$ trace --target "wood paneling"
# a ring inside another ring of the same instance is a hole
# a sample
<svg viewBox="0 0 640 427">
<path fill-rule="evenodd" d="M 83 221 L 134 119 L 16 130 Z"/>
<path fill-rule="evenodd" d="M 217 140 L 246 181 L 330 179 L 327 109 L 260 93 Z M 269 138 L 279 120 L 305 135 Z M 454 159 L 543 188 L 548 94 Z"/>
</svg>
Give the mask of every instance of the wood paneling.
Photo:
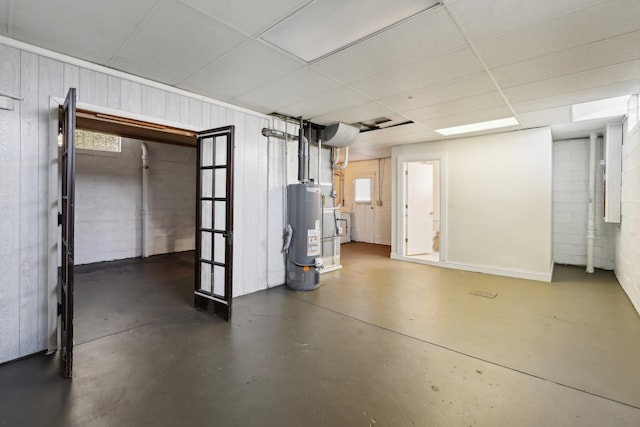
<svg viewBox="0 0 640 427">
<path fill-rule="evenodd" d="M 256 222 L 255 216 L 251 213 L 247 212 L 246 197 L 245 190 L 245 174 L 247 166 L 246 159 L 245 128 L 245 118 L 244 114 L 237 112 L 231 112 L 235 117 L 231 121 L 235 126 L 234 193 L 235 204 L 234 215 L 234 282 L 233 297 L 244 294 L 246 285 L 245 281 L 248 274 L 247 269 L 255 268 L 255 254 L 258 252 L 248 247 L 245 235 L 250 227 L 248 223 L 245 223 L 245 215 L 251 215 L 252 222 Z"/>
<path fill-rule="evenodd" d="M 165 92 L 156 88 L 148 86 L 142 86 L 141 91 L 141 114 L 147 116 L 163 119 L 166 117 L 165 98 Z"/>
<path fill-rule="evenodd" d="M 137 83 L 126 80 L 121 80 L 121 109 L 124 111 L 139 114 L 141 113 L 141 85 Z"/>
<path fill-rule="evenodd" d="M 82 68 L 80 70 L 80 82 L 78 90 L 78 101 L 99 106 L 107 107 L 108 91 L 108 80 L 105 74 Z"/>
<path fill-rule="evenodd" d="M 166 120 L 174 122 L 180 122 L 180 95 L 170 92 L 165 92 L 165 112 Z"/>
<path fill-rule="evenodd" d="M 39 75 L 38 79 L 39 93 L 39 127 L 38 150 L 38 166 L 32 165 L 31 173 L 39 176 L 39 194 L 40 198 L 38 218 L 39 240 L 39 255 L 38 268 L 40 272 L 48 271 L 50 250 L 48 246 L 49 242 L 50 207 L 47 201 L 49 196 L 49 167 L 51 160 L 51 154 L 57 153 L 57 141 L 54 137 L 57 133 L 57 123 L 50 124 L 50 96 L 62 98 L 67 94 L 64 87 L 64 63 L 43 57 L 39 57 Z M 55 311 L 56 292 L 52 290 L 53 295 L 49 293 L 50 289 L 47 288 L 48 278 L 45 274 L 41 274 L 39 286 L 39 307 L 37 312 L 38 322 L 38 337 L 39 349 L 46 349 L 49 338 L 49 318 Z M 49 126 L 55 126 L 54 130 Z M 24 168 L 30 165 L 23 165 Z"/>
<path fill-rule="evenodd" d="M 63 85 L 64 89 L 67 90 L 70 88 L 75 88 L 80 89 L 80 68 L 77 66 L 68 64 L 64 64 L 64 75 L 63 80 L 64 78 Z"/>
<path fill-rule="evenodd" d="M 108 76 L 107 79 L 107 107 L 118 110 L 121 109 L 121 81 L 118 77 Z"/>
<path fill-rule="evenodd" d="M 30 354 L 39 350 L 38 333 L 38 317 L 32 313 L 44 313 L 39 305 L 39 293 L 40 285 L 46 275 L 46 270 L 39 269 L 39 204 L 42 199 L 39 184 L 38 158 L 39 154 L 38 86 L 39 70 L 37 54 L 22 52 L 21 57 L 21 95 L 24 99 L 20 104 L 20 231 L 20 345 L 19 350 L 20 354 Z"/>
<path fill-rule="evenodd" d="M 2 212 L 2 221 L 0 221 L 0 248 L 0 336 L 3 343 L 0 347 L 0 360 L 8 360 L 19 356 L 20 333 L 20 253 L 19 249 L 20 227 L 20 143 L 20 106 L 12 110 L 0 110 L 0 156 L 3 164 L 0 185 L 0 212 Z M 0 91 L 18 96 L 20 95 L 20 53 L 17 49 L 6 47 L 0 45 Z"/>
<path fill-rule="evenodd" d="M 64 98 L 69 87 L 78 87 L 81 102 L 127 112 L 167 120 L 190 127 L 210 128 L 231 125 L 236 125 L 236 149 L 235 264 L 234 296 L 240 295 L 283 283 L 284 276 L 284 260 L 281 254 L 285 173 L 282 169 L 287 162 L 295 162 L 295 144 L 289 143 L 292 148 L 287 157 L 283 142 L 268 146 L 260 130 L 269 125 L 269 120 L 263 116 L 234 109 L 156 88 L 15 49 L 0 44 L 0 90 L 23 97 L 24 101 L 17 101 L 15 111 L 0 110 L 0 155 L 3 160 L 2 177 L 0 181 L 0 211 L 4 213 L 0 228 L 0 363 L 56 346 L 56 320 L 58 247 L 59 229 L 57 225 L 58 182 L 57 105 L 51 98 Z M 178 132 L 170 138 L 175 143 L 193 136 Z"/>
</svg>

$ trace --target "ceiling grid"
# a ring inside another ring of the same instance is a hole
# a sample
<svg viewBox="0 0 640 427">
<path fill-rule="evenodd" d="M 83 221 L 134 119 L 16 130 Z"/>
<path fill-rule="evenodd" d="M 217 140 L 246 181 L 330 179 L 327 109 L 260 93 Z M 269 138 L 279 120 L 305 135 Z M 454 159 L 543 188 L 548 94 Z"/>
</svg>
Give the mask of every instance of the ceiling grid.
<svg viewBox="0 0 640 427">
<path fill-rule="evenodd" d="M 84 0 L 80 3 L 73 0 L 0 0 L 0 30 L 4 36 L 262 113 L 276 112 L 304 117 L 322 125 L 337 121 L 374 123 L 389 119 L 379 130 L 363 133 L 352 148 L 352 158 L 389 155 L 391 145 L 443 139 L 434 129 L 514 116 L 521 124 L 507 129 L 550 126 L 555 137 L 584 133 L 602 125 L 601 121 L 570 123 L 571 104 L 640 92 L 640 25 L 640 2 L 633 0 L 542 0 L 524 2 L 509 0 L 401 0 L 391 3 L 385 0 L 195 0 Z M 385 124 L 414 123 L 384 129 Z"/>
</svg>

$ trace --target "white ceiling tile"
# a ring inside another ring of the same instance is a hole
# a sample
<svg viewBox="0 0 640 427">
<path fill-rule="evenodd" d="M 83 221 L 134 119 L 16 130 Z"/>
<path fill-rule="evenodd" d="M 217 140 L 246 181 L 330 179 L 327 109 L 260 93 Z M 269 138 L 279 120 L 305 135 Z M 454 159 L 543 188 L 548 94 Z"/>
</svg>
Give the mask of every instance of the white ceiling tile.
<svg viewBox="0 0 640 427">
<path fill-rule="evenodd" d="M 363 104 L 369 100 L 369 99 L 346 87 L 342 87 L 332 91 L 326 92 L 305 98 L 301 101 L 278 109 L 279 112 L 295 117 L 302 116 L 306 118 L 314 117 L 345 108 Z"/>
<path fill-rule="evenodd" d="M 444 117 L 481 110 L 494 107 L 505 107 L 506 105 L 502 96 L 498 91 L 494 91 L 469 97 L 462 98 L 417 109 L 403 112 L 403 114 L 412 120 L 417 122 Z"/>
<path fill-rule="evenodd" d="M 510 103 L 514 104 L 561 94 L 577 92 L 583 90 L 607 85 L 616 82 L 622 82 L 634 80 L 640 78 L 640 60 L 620 64 L 547 80 L 510 88 L 503 91 Z"/>
<path fill-rule="evenodd" d="M 518 114 L 518 118 L 523 128 L 531 128 L 543 126 L 547 126 L 553 124 L 571 122 L 571 110 L 570 106 L 561 106 L 563 107 L 558 107 Z"/>
<path fill-rule="evenodd" d="M 640 92 L 640 78 L 631 81 L 602 86 L 565 94 L 555 95 L 524 102 L 512 104 L 512 106 L 518 115 L 529 112 L 548 109 L 556 107 L 572 105 L 572 104 L 593 101 L 617 96 L 621 96 Z"/>
<path fill-rule="evenodd" d="M 81 2 L 70 0 L 43 1 L 38 0 L 15 0 L 15 12 L 13 26 L 13 37 L 22 41 L 94 62 L 105 63 L 113 56 L 153 8 L 157 0 L 142 0 L 138 1 L 122 0 L 105 1 L 101 0 L 86 0 Z M 6 6 L 3 10 L 9 10 Z"/>
<path fill-rule="evenodd" d="M 452 3 L 450 7 L 462 24 L 468 36 L 475 42 L 499 35 L 573 11 L 583 8 L 604 0 L 536 0 L 532 1 L 496 0 L 463 0 Z"/>
<path fill-rule="evenodd" d="M 206 66 L 248 39 L 231 28 L 227 27 L 180 3 L 174 2 L 165 2 L 161 6 L 127 44 L 112 63 L 114 67 L 139 75 L 171 84 L 181 81 Z"/>
<path fill-rule="evenodd" d="M 410 65 L 396 69 L 387 73 L 354 83 L 349 85 L 374 99 L 380 99 L 409 91 L 423 88 L 480 72 L 484 69 L 480 61 L 470 48 L 464 48 L 453 52 L 444 54 L 439 56 L 418 61 Z"/>
<path fill-rule="evenodd" d="M 396 111 L 402 112 L 413 110 L 420 108 L 475 95 L 495 91 L 496 88 L 488 74 L 483 72 L 426 88 L 385 98 L 380 102 Z"/>
<path fill-rule="evenodd" d="M 428 120 L 419 122 L 432 129 L 438 129 L 464 125 L 505 118 L 514 116 L 509 108 L 505 106 L 500 106 L 476 111 Z"/>
<path fill-rule="evenodd" d="M 466 41 L 444 8 L 440 8 L 428 12 L 332 55 L 313 64 L 313 68 L 323 72 L 344 83 L 350 83 L 374 76 L 414 62 L 418 60 L 431 57 L 466 46 Z"/>
<path fill-rule="evenodd" d="M 357 137 L 356 141 L 352 146 L 354 150 L 367 149 L 378 146 L 391 146 L 395 145 L 433 140 L 442 138 L 442 136 L 416 123 L 361 133 Z"/>
<path fill-rule="evenodd" d="M 341 86 L 334 81 L 307 67 L 304 67 L 289 74 L 257 88 L 236 98 L 246 104 L 269 109 L 275 111 L 282 107 L 304 101 L 306 99 L 336 89 Z"/>
<path fill-rule="evenodd" d="M 406 119 L 384 106 L 376 102 L 368 102 L 368 103 L 345 108 L 318 116 L 312 117 L 312 121 L 317 124 L 326 125 L 340 121 L 346 123 L 353 123 L 366 121 L 382 117 L 385 117 L 393 121 L 401 121 Z"/>
<path fill-rule="evenodd" d="M 177 86 L 198 93 L 224 100 L 249 92 L 257 87 L 283 76 L 303 66 L 301 62 L 277 51 L 262 43 L 252 40 L 240 46 L 210 66 L 206 67 L 184 81 L 180 82 Z"/>
<path fill-rule="evenodd" d="M 312 0 L 272 0 L 266 1 L 244 0 L 179 0 L 182 2 L 189 5 L 218 20 L 246 34 L 255 36 L 261 33 L 268 28 L 282 20 L 301 7 L 312 2 Z"/>
<path fill-rule="evenodd" d="M 491 70 L 492 74 L 499 85 L 503 89 L 581 72 L 634 60 L 640 59 L 640 31 L 559 52 Z"/>
<path fill-rule="evenodd" d="M 228 101 L 264 113 L 286 109 L 288 113 L 308 115 L 320 123 L 366 121 L 383 115 L 395 121 L 409 117 L 420 123 L 365 133 L 369 153 L 392 144 L 444 139 L 426 128 L 481 120 L 505 110 L 496 88 L 444 7 L 417 16 L 309 66 L 246 35 L 258 36 L 299 9 L 326 0 L 268 0 L 260 3 L 252 0 L 142 0 L 136 1 L 0 0 L 0 34 L 9 34 L 7 25 L 12 24 L 12 37 L 22 41 Z M 566 134 L 569 104 L 640 92 L 640 0 L 443 0 L 463 25 L 525 127 L 552 125 Z M 331 19 L 317 19 L 330 32 Z M 121 55 L 110 62 L 119 51 Z"/>
<path fill-rule="evenodd" d="M 494 68 L 568 49 L 582 45 L 640 30 L 640 1 L 634 0 L 611 0 L 528 27 L 505 34 L 496 38 L 487 40 L 476 45 L 481 56 L 489 68 Z"/>
<path fill-rule="evenodd" d="M 437 1 L 413 0 L 395 0 L 391 3 L 387 0 L 324 0 L 312 3 L 299 10 L 260 36 L 264 40 L 286 51 L 307 62 L 312 61 L 343 48 L 415 15 L 437 4 Z"/>
<path fill-rule="evenodd" d="M 274 108 L 269 106 L 253 104 L 236 98 L 232 98 L 225 100 L 225 102 L 233 105 L 247 109 L 253 111 L 265 114 L 269 114 L 274 112 Z"/>
</svg>

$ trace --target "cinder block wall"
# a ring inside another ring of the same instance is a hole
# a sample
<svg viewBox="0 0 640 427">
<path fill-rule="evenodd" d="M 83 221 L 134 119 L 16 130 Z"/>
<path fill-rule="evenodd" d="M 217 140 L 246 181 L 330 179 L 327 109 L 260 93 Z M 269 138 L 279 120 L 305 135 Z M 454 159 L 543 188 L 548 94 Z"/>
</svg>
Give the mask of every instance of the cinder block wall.
<svg viewBox="0 0 640 427">
<path fill-rule="evenodd" d="M 121 153 L 109 153 L 87 150 L 78 150 L 76 165 L 76 264 L 81 264 L 137 257 L 141 256 L 141 200 L 142 192 L 141 141 L 123 138 Z M 150 142 L 146 142 L 149 149 L 149 251 L 151 255 L 192 250 L 195 246 L 194 230 L 195 216 L 195 149 Z"/>
<path fill-rule="evenodd" d="M 554 261 L 557 263 L 582 266 L 586 265 L 586 234 L 588 215 L 589 139 L 554 140 L 553 149 L 553 219 Z M 602 215 L 602 169 L 598 166 L 596 170 L 596 231 L 594 265 L 598 268 L 612 270 L 614 266 L 614 225 L 603 222 Z M 597 150 L 598 163 L 602 156 L 602 144 L 599 140 Z"/>
<path fill-rule="evenodd" d="M 616 248 L 615 269 L 617 278 L 638 312 L 640 313 L 640 131 L 637 126 L 631 134 L 627 133 L 627 127 L 625 122 L 625 132 L 623 140 L 622 187 L 622 203 L 621 208 L 622 218 L 620 226 L 616 228 Z"/>
<path fill-rule="evenodd" d="M 140 256 L 140 196 L 141 192 L 140 165 L 132 143 L 123 141 L 121 154 L 77 149 L 76 163 L 75 264 L 82 264 Z M 138 142 L 135 149 L 140 150 Z"/>
</svg>

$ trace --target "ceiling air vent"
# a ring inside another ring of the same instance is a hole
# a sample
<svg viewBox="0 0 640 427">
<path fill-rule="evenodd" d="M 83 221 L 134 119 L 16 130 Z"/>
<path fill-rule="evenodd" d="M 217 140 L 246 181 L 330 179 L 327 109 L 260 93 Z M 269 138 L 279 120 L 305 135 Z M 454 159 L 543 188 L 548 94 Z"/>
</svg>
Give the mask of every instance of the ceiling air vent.
<svg viewBox="0 0 640 427">
<path fill-rule="evenodd" d="M 382 129 L 409 124 L 413 124 L 413 121 L 407 120 L 404 121 L 392 120 L 386 117 L 379 117 L 374 119 L 353 123 L 352 126 L 358 127 L 361 133 L 363 133 Z"/>
</svg>

